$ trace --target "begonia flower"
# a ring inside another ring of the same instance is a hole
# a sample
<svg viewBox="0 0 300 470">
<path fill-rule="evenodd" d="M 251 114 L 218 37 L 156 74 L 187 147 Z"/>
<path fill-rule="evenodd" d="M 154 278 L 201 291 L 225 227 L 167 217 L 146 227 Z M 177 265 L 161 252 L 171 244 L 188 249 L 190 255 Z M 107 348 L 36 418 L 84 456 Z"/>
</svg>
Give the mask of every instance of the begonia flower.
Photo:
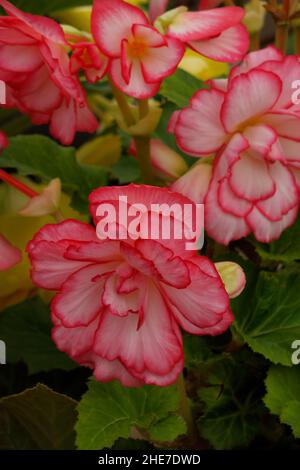
<svg viewBox="0 0 300 470">
<path fill-rule="evenodd" d="M 97 228 L 104 220 L 98 209 L 101 204 L 109 204 L 115 209 L 117 218 L 123 214 L 124 208 L 120 203 L 120 196 L 127 196 L 128 212 L 128 225 L 118 225 L 121 229 L 117 237 L 113 236 L 112 224 L 108 224 L 108 239 L 99 239 L 93 226 L 70 219 L 55 225 L 47 225 L 40 230 L 29 244 L 27 249 L 32 263 L 32 279 L 37 286 L 57 292 L 52 303 L 53 339 L 59 349 L 65 352 L 78 363 L 92 368 L 97 379 L 104 382 L 117 379 L 125 386 L 139 386 L 146 383 L 164 386 L 175 382 L 183 368 L 182 329 L 195 335 L 218 335 L 228 328 L 233 319 L 229 304 L 229 298 L 217 269 L 209 259 L 198 255 L 195 249 L 186 249 L 186 238 L 176 239 L 171 235 L 169 239 L 145 237 L 146 232 L 140 230 L 140 236 L 133 238 L 130 224 L 135 217 L 131 211 L 137 203 L 144 205 L 143 220 L 158 222 L 165 213 L 157 213 L 153 208 L 152 203 L 182 209 L 187 205 L 195 210 L 195 206 L 189 199 L 165 188 L 141 185 L 130 185 L 122 187 L 108 187 L 95 190 L 90 197 L 92 215 Z M 175 227 L 182 222 L 176 214 L 171 225 Z M 190 219 L 183 222 L 189 227 Z"/>
<path fill-rule="evenodd" d="M 220 243 L 227 244 L 231 241 L 241 238 L 252 232 L 259 241 L 266 242 L 276 239 L 281 235 L 282 231 L 293 223 L 297 215 L 299 206 L 300 172 L 300 140 L 299 136 L 300 120 L 299 105 L 293 103 L 293 82 L 300 77 L 300 64 L 298 58 L 294 56 L 285 57 L 277 50 L 271 46 L 265 49 L 250 53 L 241 64 L 232 69 L 228 79 L 212 80 L 210 89 L 197 92 L 192 98 L 189 106 L 173 115 L 169 128 L 174 131 L 179 147 L 187 153 L 197 157 L 214 156 L 212 171 L 205 171 L 204 165 L 198 165 L 176 182 L 173 189 L 188 196 L 196 202 L 205 204 L 205 228 L 208 234 Z"/>
<path fill-rule="evenodd" d="M 51 134 L 62 143 L 66 145 L 72 143 L 76 132 L 94 132 L 97 128 L 97 121 L 88 106 L 85 94 L 76 75 L 70 73 L 68 53 L 68 47 L 62 28 L 54 21 L 46 17 L 38 16 L 23 12 L 6 0 L 0 0 L 0 4 L 9 16 L 0 16 L 0 79 L 6 83 L 6 107 L 19 109 L 23 114 L 28 114 L 34 124 L 49 124 Z"/>
<path fill-rule="evenodd" d="M 184 53 L 184 48 L 181 41 L 164 36 L 152 26 L 142 10 L 121 0 L 95 0 L 92 13 L 92 31 L 94 39 L 102 52 L 110 58 L 109 73 L 114 84 L 125 93 L 136 98 L 145 99 L 155 95 L 159 90 L 162 80 L 174 72 Z"/>
</svg>

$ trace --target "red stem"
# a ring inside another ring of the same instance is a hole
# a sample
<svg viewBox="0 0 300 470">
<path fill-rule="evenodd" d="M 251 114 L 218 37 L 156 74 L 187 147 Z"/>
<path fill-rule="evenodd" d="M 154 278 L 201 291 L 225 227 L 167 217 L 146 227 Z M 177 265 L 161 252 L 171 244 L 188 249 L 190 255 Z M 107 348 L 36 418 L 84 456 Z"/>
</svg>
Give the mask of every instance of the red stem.
<svg viewBox="0 0 300 470">
<path fill-rule="evenodd" d="M 38 195 L 39 193 L 33 190 L 29 187 L 18 180 L 11 175 L 5 172 L 4 170 L 0 169 L 0 179 L 1 179 L 18 190 L 22 192 L 27 196 L 30 198 L 32 198 Z"/>
</svg>

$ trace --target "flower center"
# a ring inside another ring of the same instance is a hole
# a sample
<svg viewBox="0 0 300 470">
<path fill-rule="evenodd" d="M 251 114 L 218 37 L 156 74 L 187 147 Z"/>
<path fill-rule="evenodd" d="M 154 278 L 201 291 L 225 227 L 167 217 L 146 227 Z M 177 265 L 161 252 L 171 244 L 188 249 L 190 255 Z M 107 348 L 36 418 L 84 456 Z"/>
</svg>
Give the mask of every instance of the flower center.
<svg viewBox="0 0 300 470">
<path fill-rule="evenodd" d="M 137 58 L 141 59 L 145 54 L 148 48 L 147 44 L 141 39 L 133 38 L 128 44 L 128 53 L 131 59 Z"/>
</svg>

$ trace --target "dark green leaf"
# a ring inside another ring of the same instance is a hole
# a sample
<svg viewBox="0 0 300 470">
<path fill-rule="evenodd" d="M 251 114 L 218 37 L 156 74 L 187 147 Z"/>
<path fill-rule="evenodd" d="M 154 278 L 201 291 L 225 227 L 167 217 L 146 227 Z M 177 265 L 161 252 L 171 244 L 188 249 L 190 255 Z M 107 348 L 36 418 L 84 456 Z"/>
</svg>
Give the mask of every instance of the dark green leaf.
<svg viewBox="0 0 300 470">
<path fill-rule="evenodd" d="M 285 269 L 277 273 L 261 272 L 256 282 L 249 282 L 244 293 L 237 303 L 233 303 L 235 316 L 236 326 L 238 331 L 254 351 L 262 354 L 268 359 L 275 363 L 279 363 L 288 366 L 292 365 L 291 359 L 292 351 L 291 346 L 294 340 L 300 338 L 300 298 L 299 294 L 300 276 L 298 265 L 293 268 Z"/>
<path fill-rule="evenodd" d="M 81 200 L 81 204 L 87 209 L 88 203 L 88 196 L 92 190 L 106 183 L 106 178 L 107 170 L 95 166 L 79 165 L 76 160 L 75 155 L 75 149 L 72 147 L 64 147 L 47 137 L 39 135 L 31 135 L 29 136 L 19 136 L 10 139 L 10 145 L 2 152 L 0 160 L 0 167 L 4 168 L 8 167 L 17 169 L 20 174 L 25 175 L 38 176 L 47 182 L 56 177 L 60 178 L 64 190 L 71 193 L 76 201 Z"/>
<path fill-rule="evenodd" d="M 28 389 L 21 393 L 16 395 L 11 395 L 0 400 L 0 448 L 21 449 L 32 449 L 53 450 L 74 449 L 75 434 L 74 429 L 76 418 L 76 402 L 71 398 L 53 391 L 44 385 L 39 384 L 34 388 Z"/>
<path fill-rule="evenodd" d="M 175 73 L 169 77 L 164 80 L 160 90 L 160 94 L 181 108 L 187 106 L 191 97 L 199 90 L 207 87 L 203 82 L 186 72 L 178 68 Z"/>
<path fill-rule="evenodd" d="M 52 326 L 48 307 L 38 298 L 34 298 L 7 309 L 0 314 L 0 338 L 5 342 L 6 346 L 7 361 L 13 363 L 22 360 L 27 364 L 30 373 L 35 373 L 39 371 L 46 371 L 52 369 L 62 369 L 69 370 L 77 366 L 63 353 L 58 350 L 52 341 L 50 334 Z"/>
</svg>

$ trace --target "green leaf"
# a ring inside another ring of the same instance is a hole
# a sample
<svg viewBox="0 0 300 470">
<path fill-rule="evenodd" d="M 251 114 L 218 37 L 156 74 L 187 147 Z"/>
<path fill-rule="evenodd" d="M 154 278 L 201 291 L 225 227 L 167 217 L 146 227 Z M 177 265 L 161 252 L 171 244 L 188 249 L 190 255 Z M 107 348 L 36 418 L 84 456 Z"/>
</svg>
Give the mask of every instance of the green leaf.
<svg viewBox="0 0 300 470">
<path fill-rule="evenodd" d="M 10 145 L 2 152 L 0 160 L 0 167 L 5 168 L 16 168 L 20 174 L 25 175 L 37 176 L 46 182 L 57 177 L 61 180 L 63 189 L 72 194 L 75 199 L 81 201 L 81 209 L 84 205 L 86 211 L 88 203 L 88 196 L 92 190 L 106 183 L 107 170 L 94 166 L 81 165 L 77 163 L 75 156 L 75 149 L 72 147 L 64 147 L 47 137 L 38 135 L 12 137 L 10 140 Z"/>
<path fill-rule="evenodd" d="M 141 175 L 139 166 L 137 161 L 134 157 L 130 156 L 124 156 L 111 168 L 112 174 L 114 177 L 118 179 L 121 184 L 130 183 L 128 182 L 133 182 L 139 179 Z"/>
<path fill-rule="evenodd" d="M 94 0 L 48 0 L 47 2 L 39 0 L 13 0 L 12 3 L 20 9 L 34 14 L 45 15 L 60 9 L 69 8 L 76 6 L 91 5 Z"/>
<path fill-rule="evenodd" d="M 235 325 L 239 333 L 255 352 L 262 354 L 268 359 L 275 363 L 292 366 L 291 358 L 292 352 L 291 346 L 294 340 L 300 338 L 300 298 L 299 294 L 300 274 L 298 266 L 294 266 L 275 273 L 261 271 L 257 280 L 250 281 L 246 287 L 245 291 L 237 302 L 232 303 L 235 316 Z"/>
<path fill-rule="evenodd" d="M 208 386 L 199 389 L 199 396 L 203 403 L 203 415 L 199 420 L 199 428 L 201 435 L 211 443 L 215 449 L 231 449 L 248 445 L 254 437 L 257 431 L 257 424 L 259 420 L 260 409 L 257 405 L 253 406 L 256 400 L 255 393 L 257 385 L 248 367 L 244 356 L 241 354 L 239 358 L 224 357 L 223 359 L 215 363 L 211 369 L 206 381 Z"/>
<path fill-rule="evenodd" d="M 192 335 L 184 334 L 184 347 L 185 367 L 191 367 L 196 366 L 210 359 L 210 358 L 214 356 L 209 346 L 207 338 Z"/>
<path fill-rule="evenodd" d="M 284 231 L 279 239 L 272 242 L 268 244 L 264 244 L 256 242 L 256 249 L 259 255 L 265 260 L 274 261 L 291 262 L 295 260 L 300 260 L 300 217 L 298 216 L 297 220 L 291 227 Z"/>
<path fill-rule="evenodd" d="M 158 441 L 174 441 L 179 435 L 183 435 L 187 433 L 187 428 L 186 424 L 184 420 L 181 416 L 177 415 L 171 415 L 167 417 L 167 418 L 157 422 L 149 428 L 149 433 L 151 440 Z"/>
<path fill-rule="evenodd" d="M 78 448 L 84 450 L 88 449 L 93 450 L 101 449 L 105 447 L 111 447 L 116 440 L 121 437 L 126 439 L 130 436 L 132 428 L 137 428 L 142 431 L 152 428 L 164 419 L 175 413 L 179 405 L 177 386 L 161 387 L 147 386 L 139 388 L 125 388 L 118 382 L 112 382 L 108 384 L 101 383 L 91 380 L 89 384 L 89 390 L 83 397 L 78 406 L 79 418 L 76 427 Z M 175 434 L 183 432 L 183 426 L 178 424 L 172 435 L 173 439 Z M 161 435 L 165 437 L 162 430 Z"/>
<path fill-rule="evenodd" d="M 6 346 L 7 362 L 15 363 L 22 360 L 26 363 L 31 374 L 41 371 L 47 371 L 53 369 L 60 369 L 69 370 L 77 366 L 63 353 L 58 350 L 52 341 L 50 336 L 52 324 L 51 324 L 49 308 L 38 298 L 34 298 L 6 309 L 0 316 L 0 338 L 5 342 Z"/>
<path fill-rule="evenodd" d="M 279 415 L 280 421 L 291 426 L 295 437 L 300 437 L 300 370 L 296 366 L 292 367 L 272 366 L 269 370 L 265 383 L 267 391 L 264 401 L 266 405 L 273 414 Z"/>
<path fill-rule="evenodd" d="M 292 428 L 295 438 L 300 438 L 300 401 L 290 401 L 284 408 L 281 415 L 281 422 L 287 424 Z"/>
<path fill-rule="evenodd" d="M 175 73 L 169 77 L 164 80 L 159 93 L 170 101 L 176 104 L 179 108 L 186 107 L 189 103 L 190 98 L 199 90 L 207 87 L 204 83 L 190 74 L 178 68 Z"/>
<path fill-rule="evenodd" d="M 44 385 L 39 384 L 34 388 L 25 390 L 25 391 L 16 395 L 11 395 L 0 400 L 0 448 L 21 449 L 32 449 L 53 450 L 74 449 L 75 434 L 74 429 L 76 418 L 76 402 L 71 398 L 53 391 Z"/>
</svg>

